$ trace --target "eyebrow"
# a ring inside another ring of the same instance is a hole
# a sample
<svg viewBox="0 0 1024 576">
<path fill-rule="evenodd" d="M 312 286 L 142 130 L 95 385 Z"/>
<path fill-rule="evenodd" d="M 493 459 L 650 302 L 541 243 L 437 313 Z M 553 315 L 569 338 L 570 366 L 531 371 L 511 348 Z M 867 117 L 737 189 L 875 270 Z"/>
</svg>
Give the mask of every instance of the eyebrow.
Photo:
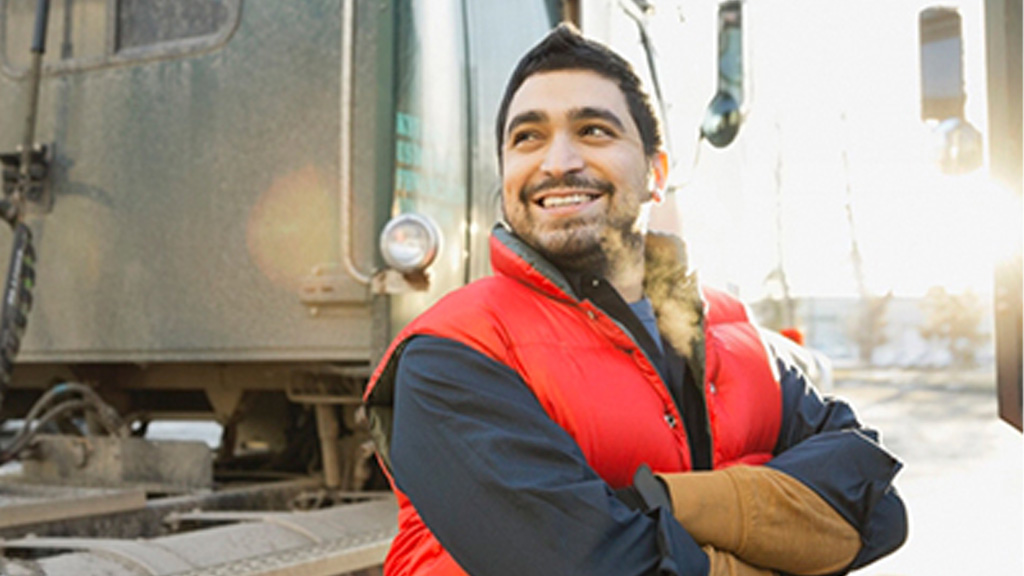
<svg viewBox="0 0 1024 576">
<path fill-rule="evenodd" d="M 548 118 L 547 114 L 535 110 L 531 110 L 518 114 L 509 121 L 506 131 L 506 137 L 510 136 L 515 129 L 520 125 L 528 123 L 545 122 Z"/>
<path fill-rule="evenodd" d="M 569 120 L 576 121 L 594 119 L 602 120 L 611 124 L 621 131 L 626 132 L 625 125 L 619 117 L 608 109 L 596 107 L 587 106 L 571 109 L 568 114 Z M 548 115 L 543 112 L 535 110 L 531 110 L 518 114 L 509 121 L 506 133 L 506 137 L 510 136 L 518 126 L 522 124 L 544 122 L 548 120 Z"/>
<path fill-rule="evenodd" d="M 626 131 L 625 125 L 621 119 L 615 114 L 609 110 L 604 108 L 590 107 L 583 107 L 574 109 L 569 112 L 569 118 L 575 121 L 591 119 L 596 119 L 603 120 L 613 125 L 622 132 Z"/>
</svg>

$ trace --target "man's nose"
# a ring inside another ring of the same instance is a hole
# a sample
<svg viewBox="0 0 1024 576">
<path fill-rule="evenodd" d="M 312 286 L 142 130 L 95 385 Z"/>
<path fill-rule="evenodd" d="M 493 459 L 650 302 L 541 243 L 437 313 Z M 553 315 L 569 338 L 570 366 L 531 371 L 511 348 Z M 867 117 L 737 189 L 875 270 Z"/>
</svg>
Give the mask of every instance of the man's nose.
<svg viewBox="0 0 1024 576">
<path fill-rule="evenodd" d="M 583 158 L 577 145 L 570 136 L 563 134 L 555 134 L 546 152 L 541 168 L 544 172 L 554 177 L 558 177 L 563 175 L 581 170 L 584 166 Z"/>
</svg>

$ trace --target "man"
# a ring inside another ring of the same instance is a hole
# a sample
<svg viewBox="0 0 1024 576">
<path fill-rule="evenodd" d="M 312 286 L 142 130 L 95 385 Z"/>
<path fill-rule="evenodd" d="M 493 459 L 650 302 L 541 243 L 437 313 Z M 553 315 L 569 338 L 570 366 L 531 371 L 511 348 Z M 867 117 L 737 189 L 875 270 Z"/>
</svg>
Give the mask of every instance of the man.
<svg viewBox="0 0 1024 576">
<path fill-rule="evenodd" d="M 843 402 L 822 400 L 799 372 L 770 349 L 736 300 L 697 285 L 678 239 L 644 233 L 643 210 L 665 184 L 667 166 L 655 117 L 634 73 L 622 58 L 562 25 L 528 53 L 513 72 L 496 120 L 505 222 L 495 228 L 491 240 L 493 275 L 448 295 L 399 334 L 372 379 L 365 397 L 381 460 L 392 481 L 400 505 L 399 530 L 385 565 L 386 574 L 677 574 L 686 576 L 845 573 L 896 549 L 906 537 L 905 511 L 890 482 L 900 466 Z"/>
</svg>

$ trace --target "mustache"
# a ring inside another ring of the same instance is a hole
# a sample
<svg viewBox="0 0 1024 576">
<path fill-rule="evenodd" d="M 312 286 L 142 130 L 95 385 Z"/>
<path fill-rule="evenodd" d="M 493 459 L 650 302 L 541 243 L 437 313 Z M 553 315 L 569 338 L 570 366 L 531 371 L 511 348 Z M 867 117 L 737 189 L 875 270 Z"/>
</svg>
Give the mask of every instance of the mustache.
<svg viewBox="0 0 1024 576">
<path fill-rule="evenodd" d="M 575 174 L 570 173 L 557 178 L 553 178 L 531 185 L 527 185 L 522 188 L 520 192 L 520 198 L 523 202 L 527 202 L 531 197 L 541 192 L 552 189 L 564 188 L 593 189 L 610 195 L 615 192 L 615 188 L 613 184 L 604 180 L 594 178 L 590 178 Z"/>
</svg>

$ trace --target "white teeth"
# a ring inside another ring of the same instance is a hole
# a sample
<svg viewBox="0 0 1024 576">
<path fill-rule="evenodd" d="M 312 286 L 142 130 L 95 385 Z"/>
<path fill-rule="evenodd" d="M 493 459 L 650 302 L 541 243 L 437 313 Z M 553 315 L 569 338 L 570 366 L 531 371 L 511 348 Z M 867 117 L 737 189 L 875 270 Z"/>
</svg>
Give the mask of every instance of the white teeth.
<svg viewBox="0 0 1024 576">
<path fill-rule="evenodd" d="M 585 203 L 591 201 L 593 197 L 587 194 L 571 194 L 573 195 L 561 196 L 551 196 L 543 198 L 540 203 L 543 208 L 553 208 L 566 206 Z"/>
</svg>

